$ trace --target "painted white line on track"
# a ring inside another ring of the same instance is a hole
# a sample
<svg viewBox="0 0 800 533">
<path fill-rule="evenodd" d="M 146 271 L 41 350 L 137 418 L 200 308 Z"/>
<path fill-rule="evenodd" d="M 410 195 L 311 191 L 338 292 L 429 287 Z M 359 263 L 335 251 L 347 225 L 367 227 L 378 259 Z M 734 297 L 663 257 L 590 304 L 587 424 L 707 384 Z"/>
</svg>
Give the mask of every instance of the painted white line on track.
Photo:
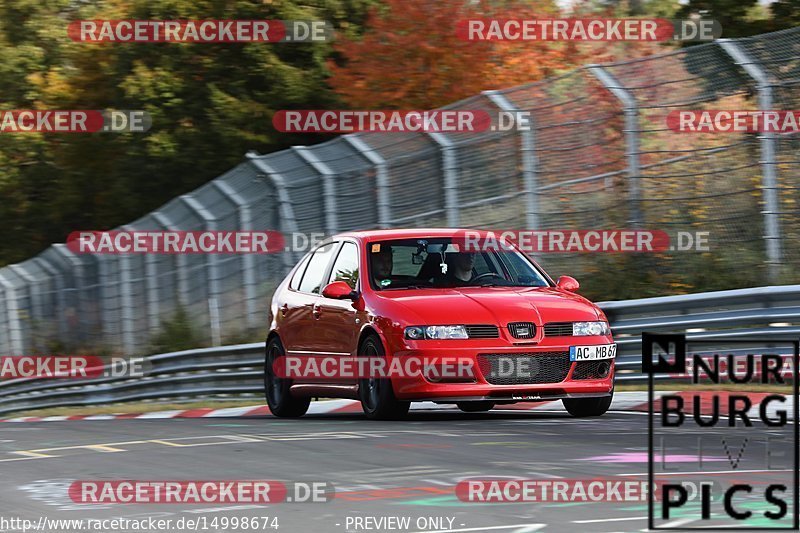
<svg viewBox="0 0 800 533">
<path fill-rule="evenodd" d="M 136 417 L 139 419 L 150 419 L 171 418 L 176 415 L 183 412 L 182 410 L 172 410 L 168 411 L 160 411 L 142 414 Z"/>
<path fill-rule="evenodd" d="M 601 519 L 595 519 L 579 520 L 573 521 L 573 523 L 580 524 L 602 523 L 609 522 L 634 521 L 632 520 L 646 520 L 649 518 L 646 516 L 635 516 L 633 517 L 605 518 Z"/>
</svg>

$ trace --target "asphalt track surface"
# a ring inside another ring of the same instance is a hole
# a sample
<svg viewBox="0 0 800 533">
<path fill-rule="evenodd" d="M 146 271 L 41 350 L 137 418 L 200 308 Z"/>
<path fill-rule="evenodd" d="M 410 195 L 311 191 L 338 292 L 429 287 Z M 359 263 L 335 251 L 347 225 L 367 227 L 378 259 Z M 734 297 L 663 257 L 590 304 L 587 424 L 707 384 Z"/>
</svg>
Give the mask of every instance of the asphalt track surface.
<svg viewBox="0 0 800 533">
<path fill-rule="evenodd" d="M 372 422 L 357 413 L 335 413 L 288 420 L 270 417 L 38 422 L 0 425 L 0 517 L 29 519 L 38 524 L 41 516 L 53 519 L 146 518 L 204 518 L 207 525 L 215 517 L 278 517 L 278 529 L 251 529 L 198 526 L 199 531 L 346 532 L 350 531 L 437 532 L 610 532 L 647 530 L 647 503 L 636 502 L 510 503 L 470 503 L 457 499 L 453 488 L 460 479 L 488 477 L 647 480 L 647 416 L 642 413 L 610 412 L 601 418 L 575 419 L 562 412 L 498 410 L 483 414 L 467 414 L 450 409 L 413 412 L 406 421 Z M 66 490 L 73 480 L 115 480 L 214 480 L 257 479 L 332 482 L 337 496 L 327 503 L 284 503 L 256 506 L 227 506 L 167 504 L 108 505 L 74 504 Z M 693 458 L 678 466 L 702 479 L 726 479 L 731 475 L 754 482 L 792 478 L 787 470 L 765 471 L 764 452 L 752 443 L 733 472 L 729 462 L 707 462 L 700 472 Z M 409 528 L 354 527 L 354 518 L 410 517 Z M 696 454 L 696 434 L 677 430 L 669 444 L 679 453 Z M 698 510 L 697 504 L 673 516 L 669 526 L 691 528 Z M 759 514 L 767 508 L 759 497 L 745 504 Z M 741 442 L 729 438 L 734 459 Z M 421 518 L 440 519 L 442 524 L 417 522 Z"/>
</svg>

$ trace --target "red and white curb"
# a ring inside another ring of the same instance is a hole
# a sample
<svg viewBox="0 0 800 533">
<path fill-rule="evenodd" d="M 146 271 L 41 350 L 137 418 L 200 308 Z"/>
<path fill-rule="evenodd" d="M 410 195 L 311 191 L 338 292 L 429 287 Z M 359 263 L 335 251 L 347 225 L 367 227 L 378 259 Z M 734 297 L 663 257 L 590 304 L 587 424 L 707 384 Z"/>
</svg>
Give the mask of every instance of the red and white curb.
<svg viewBox="0 0 800 533">
<path fill-rule="evenodd" d="M 73 415 L 38 417 L 20 417 L 8 419 L 0 419 L 0 422 L 42 422 L 86 420 L 90 421 L 124 419 L 216 418 L 236 418 L 270 416 L 270 411 L 265 405 L 214 409 L 204 408 L 136 413 L 89 415 Z M 648 392 L 636 392 L 617 392 L 610 407 L 611 411 L 648 412 Z M 312 402 L 307 414 L 358 413 L 362 411 L 360 402 L 352 400 L 331 400 Z M 511 411 L 528 410 L 548 412 L 566 412 L 560 400 L 540 402 L 525 402 L 497 407 L 494 411 Z M 720 413 L 727 414 L 727 396 L 732 393 L 708 391 L 704 393 L 708 398 L 703 398 L 702 407 L 703 414 L 709 414 L 712 395 L 720 395 Z M 411 409 L 415 411 L 454 410 L 454 405 L 441 405 L 430 402 L 412 403 Z M 793 418 L 793 400 L 788 396 L 783 404 L 774 403 L 769 406 L 768 412 L 771 416 L 779 408 L 786 411 L 789 419 Z M 758 418 L 758 404 L 768 393 L 751 393 L 744 393 L 750 398 L 754 407 L 747 413 L 753 418 Z M 692 403 L 690 390 L 676 393 L 686 398 L 684 410 L 690 413 Z M 676 394 L 668 391 L 655 392 L 656 405 L 655 410 L 660 408 L 659 398 L 665 394 Z"/>
</svg>

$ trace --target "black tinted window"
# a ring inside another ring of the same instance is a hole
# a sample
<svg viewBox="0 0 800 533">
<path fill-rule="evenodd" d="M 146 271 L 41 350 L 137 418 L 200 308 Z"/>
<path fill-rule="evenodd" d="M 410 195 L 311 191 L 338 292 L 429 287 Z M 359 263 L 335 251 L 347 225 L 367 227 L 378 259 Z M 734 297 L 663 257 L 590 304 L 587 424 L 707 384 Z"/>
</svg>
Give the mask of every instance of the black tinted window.
<svg viewBox="0 0 800 533">
<path fill-rule="evenodd" d="M 331 256 L 335 248 L 335 243 L 330 243 L 318 248 L 314 253 L 310 260 L 300 284 L 299 290 L 303 292 L 320 293 L 322 288 L 324 275 L 331 258 Z"/>
</svg>

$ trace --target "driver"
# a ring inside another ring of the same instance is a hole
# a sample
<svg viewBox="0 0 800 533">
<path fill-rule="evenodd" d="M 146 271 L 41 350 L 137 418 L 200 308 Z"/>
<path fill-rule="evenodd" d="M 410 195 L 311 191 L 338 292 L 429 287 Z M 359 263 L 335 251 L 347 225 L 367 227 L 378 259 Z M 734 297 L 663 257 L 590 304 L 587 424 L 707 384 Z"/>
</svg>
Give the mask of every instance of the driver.
<svg viewBox="0 0 800 533">
<path fill-rule="evenodd" d="M 449 287 L 466 285 L 473 279 L 473 269 L 475 261 L 475 254 L 467 252 L 447 253 L 447 272 L 434 280 L 435 286 L 444 286 Z"/>
<path fill-rule="evenodd" d="M 390 278 L 393 268 L 393 259 L 392 248 L 383 244 L 378 252 L 372 254 L 371 258 L 372 264 L 372 274 L 374 287 L 382 288 L 388 286 L 391 282 Z"/>
<path fill-rule="evenodd" d="M 473 276 L 473 271 L 475 260 L 475 254 L 468 252 L 459 252 L 454 255 L 452 262 L 452 277 L 459 281 L 467 282 L 471 280 Z"/>
</svg>

